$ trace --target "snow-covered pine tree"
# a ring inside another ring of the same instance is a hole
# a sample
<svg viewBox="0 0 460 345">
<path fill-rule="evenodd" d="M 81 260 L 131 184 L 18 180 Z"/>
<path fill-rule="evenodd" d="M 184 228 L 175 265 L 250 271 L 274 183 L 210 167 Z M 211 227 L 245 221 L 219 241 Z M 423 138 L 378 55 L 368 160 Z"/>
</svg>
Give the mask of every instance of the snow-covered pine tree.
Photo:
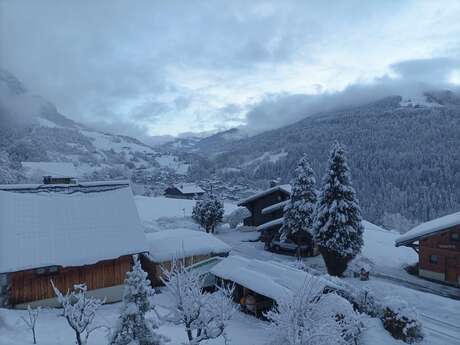
<svg viewBox="0 0 460 345">
<path fill-rule="evenodd" d="M 206 194 L 202 200 L 198 200 L 195 205 L 192 212 L 192 218 L 199 224 L 204 228 L 207 233 L 214 233 L 216 225 L 222 221 L 224 213 L 224 206 L 222 201 L 216 196 L 212 194 Z"/>
<path fill-rule="evenodd" d="M 167 338 L 154 332 L 158 327 L 157 322 L 151 318 L 147 318 L 146 314 L 154 309 L 151 299 L 154 294 L 154 292 L 147 277 L 147 273 L 142 268 L 138 256 L 133 256 L 134 264 L 131 272 L 127 272 L 125 283 L 122 304 L 118 321 L 115 329 L 111 336 L 110 345 L 164 345 L 168 340 Z"/>
<path fill-rule="evenodd" d="M 359 253 L 363 244 L 363 227 L 361 223 L 362 220 L 360 208 L 351 183 L 349 168 L 346 161 L 344 148 L 337 142 L 333 144 L 328 163 L 328 169 L 326 174 L 323 179 L 323 184 L 321 192 L 319 196 L 313 228 L 314 230 L 315 238 L 327 267 L 329 274 L 340 276 L 346 269 L 348 262 Z"/>
<path fill-rule="evenodd" d="M 313 235 L 312 230 L 314 215 L 317 199 L 317 194 L 315 188 L 316 182 L 313 171 L 310 166 L 307 156 L 305 154 L 299 161 L 298 165 L 295 170 L 294 177 L 291 181 L 292 189 L 291 199 L 289 200 L 284 209 L 284 219 L 283 224 L 280 230 L 281 240 L 290 239 L 299 244 L 310 242 Z"/>
</svg>

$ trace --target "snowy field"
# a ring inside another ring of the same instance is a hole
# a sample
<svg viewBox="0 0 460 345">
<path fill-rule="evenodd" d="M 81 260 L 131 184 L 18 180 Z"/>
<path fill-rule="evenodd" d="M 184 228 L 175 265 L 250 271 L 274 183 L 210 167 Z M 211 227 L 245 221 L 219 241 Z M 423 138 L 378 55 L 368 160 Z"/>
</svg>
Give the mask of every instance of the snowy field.
<svg viewBox="0 0 460 345">
<path fill-rule="evenodd" d="M 397 283 L 372 275 L 369 281 L 363 282 L 354 278 L 345 278 L 346 282 L 361 288 L 367 288 L 379 296 L 399 296 L 417 309 L 426 334 L 423 345 L 451 345 L 460 344 L 455 326 L 460 324 L 460 301 L 414 290 Z M 364 244 L 362 255 L 374 264 L 373 271 L 393 275 L 407 276 L 402 265 L 416 262 L 417 257 L 411 249 L 394 247 L 394 240 L 399 234 L 385 230 L 365 221 Z M 185 228 L 193 231 L 200 230 L 190 217 L 194 201 L 162 198 L 137 197 L 135 202 L 147 232 Z M 232 247 L 232 254 L 263 260 L 271 260 L 290 264 L 296 261 L 294 257 L 263 251 L 263 244 L 255 241 L 259 235 L 255 232 L 242 232 L 221 226 L 216 236 Z M 238 313 L 229 323 L 229 336 L 233 345 L 260 345 L 269 343 L 270 337 L 268 323 L 242 313 Z M 59 315 L 59 310 L 52 309 L 41 311 L 37 325 L 37 334 L 38 344 L 51 345 L 74 344 L 74 335 L 63 317 Z M 32 344 L 31 335 L 20 317 L 26 315 L 24 311 L 0 309 L 0 345 L 19 345 Z M 406 344 L 391 338 L 377 319 L 368 319 L 361 339 L 363 345 L 397 345 Z M 120 304 L 104 305 L 97 315 L 97 323 L 110 327 L 114 326 Z M 158 332 L 171 338 L 170 344 L 180 344 L 186 340 L 185 333 L 181 327 L 164 322 Z M 107 344 L 106 331 L 100 328 L 91 335 L 88 345 Z M 321 256 L 304 259 L 304 264 L 324 272 L 324 265 Z M 169 303 L 165 293 L 159 293 L 155 297 L 160 315 L 165 315 L 167 309 L 161 308 Z M 225 212 L 229 213 L 237 207 L 232 204 L 225 204 Z M 217 339 L 204 344 L 224 344 L 224 339 Z"/>
</svg>

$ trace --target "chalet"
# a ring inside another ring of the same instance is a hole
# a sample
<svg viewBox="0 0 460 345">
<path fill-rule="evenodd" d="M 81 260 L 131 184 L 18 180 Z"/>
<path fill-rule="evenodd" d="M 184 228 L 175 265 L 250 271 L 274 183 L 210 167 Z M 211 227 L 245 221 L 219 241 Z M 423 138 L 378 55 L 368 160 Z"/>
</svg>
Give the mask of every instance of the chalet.
<svg viewBox="0 0 460 345">
<path fill-rule="evenodd" d="M 221 284 L 234 284 L 234 300 L 242 306 L 242 310 L 257 316 L 262 316 L 264 312 L 270 310 L 277 302 L 301 289 L 304 283 L 311 279 L 315 282 L 311 287 L 317 289 L 318 294 L 328 290 L 340 290 L 341 288 L 332 282 L 312 275 L 304 271 L 299 270 L 277 262 L 269 261 L 262 261 L 255 259 L 250 259 L 235 255 L 224 259 L 211 268 L 210 273 L 217 277 Z"/>
<path fill-rule="evenodd" d="M 163 285 L 161 280 L 162 274 L 162 268 L 166 269 L 170 269 L 174 260 L 179 260 L 184 263 L 187 267 L 217 256 L 227 256 L 232 248 L 214 236 L 205 232 L 186 229 L 175 229 L 146 234 L 148 244 L 149 248 L 148 253 L 141 256 L 141 261 L 143 268 L 148 274 L 153 287 Z"/>
<path fill-rule="evenodd" d="M 29 305 L 58 306 L 50 281 L 52 280 L 61 291 L 72 289 L 75 284 L 86 283 L 90 294 L 112 302 L 121 300 L 125 273 L 131 269 L 132 255 L 147 252 L 147 245 L 129 183 L 125 181 L 96 182 L 67 185 L 0 185 L 0 294 L 4 305 L 19 308 Z"/>
<path fill-rule="evenodd" d="M 165 196 L 170 198 L 187 199 L 199 199 L 204 195 L 205 191 L 199 186 L 193 183 L 179 183 L 167 188 L 164 193 Z"/>
<path fill-rule="evenodd" d="M 427 222 L 419 225 L 396 239 L 395 246 L 407 246 L 416 250 L 419 255 L 419 275 L 425 278 L 460 286 L 460 212 L 448 215 Z"/>
<path fill-rule="evenodd" d="M 270 207 L 280 203 L 289 199 L 291 192 L 291 185 L 278 185 L 270 188 L 264 191 L 251 196 L 239 202 L 237 206 L 246 207 L 252 215 L 244 220 L 244 226 L 254 226 L 256 227 L 273 220 L 280 215 L 282 216 L 282 207 L 277 208 L 274 212 L 266 211 Z M 262 211 L 265 210 L 265 213 Z"/>
<path fill-rule="evenodd" d="M 37 183 L 42 182 L 45 184 L 75 184 L 78 174 L 73 164 L 68 162 L 22 162 L 26 177 L 31 181 Z"/>
</svg>

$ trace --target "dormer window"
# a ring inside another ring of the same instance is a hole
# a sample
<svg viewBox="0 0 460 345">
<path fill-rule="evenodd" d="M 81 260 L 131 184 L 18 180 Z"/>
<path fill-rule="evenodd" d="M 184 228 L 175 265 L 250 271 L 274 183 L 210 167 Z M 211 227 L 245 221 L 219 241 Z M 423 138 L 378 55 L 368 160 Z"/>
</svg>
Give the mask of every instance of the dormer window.
<svg viewBox="0 0 460 345">
<path fill-rule="evenodd" d="M 450 236 L 451 241 L 458 242 L 460 242 L 460 233 L 456 232 L 452 232 Z"/>
</svg>

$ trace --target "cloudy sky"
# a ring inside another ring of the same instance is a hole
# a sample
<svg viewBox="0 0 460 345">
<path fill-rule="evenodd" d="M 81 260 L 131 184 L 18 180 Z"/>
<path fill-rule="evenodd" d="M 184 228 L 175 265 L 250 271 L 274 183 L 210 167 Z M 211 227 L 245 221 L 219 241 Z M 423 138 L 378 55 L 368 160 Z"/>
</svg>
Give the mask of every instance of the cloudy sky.
<svg viewBox="0 0 460 345">
<path fill-rule="evenodd" d="M 326 110 L 333 105 L 366 100 L 399 91 L 408 92 L 416 85 L 434 85 L 444 87 L 460 85 L 460 1 L 364 1 L 192 1 L 119 1 L 115 0 L 83 1 L 43 0 L 39 1 L 0 0 L 0 65 L 14 74 L 33 92 L 41 95 L 53 102 L 63 114 L 75 120 L 129 134 L 154 136 L 217 130 L 243 125 L 260 130 L 270 129 L 295 121 L 309 112 Z"/>
</svg>

